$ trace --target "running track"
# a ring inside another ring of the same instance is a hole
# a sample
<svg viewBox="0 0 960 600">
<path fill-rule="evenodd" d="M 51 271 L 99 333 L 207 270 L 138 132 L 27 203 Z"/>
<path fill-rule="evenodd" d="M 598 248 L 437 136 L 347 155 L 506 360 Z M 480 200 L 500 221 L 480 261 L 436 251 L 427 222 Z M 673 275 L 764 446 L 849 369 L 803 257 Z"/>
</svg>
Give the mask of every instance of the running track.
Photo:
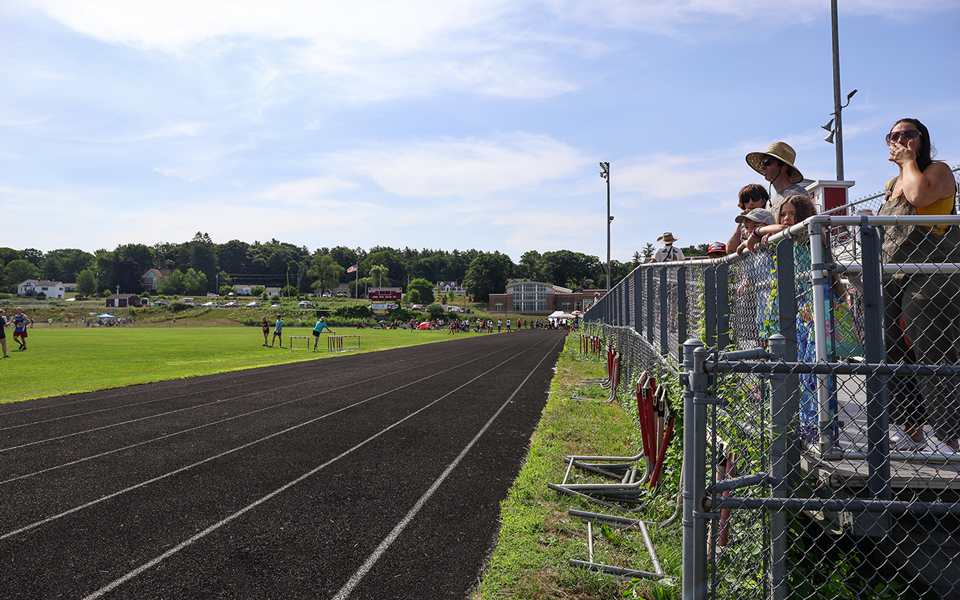
<svg viewBox="0 0 960 600">
<path fill-rule="evenodd" d="M 530 436 L 540 416 L 564 336 L 550 330 L 462 338 L 450 342 L 4 405 L 0 412 L 0 598 L 171 598 L 363 598 L 394 599 L 465 598 L 473 587 L 495 540 L 501 502 L 522 464 Z"/>
</svg>

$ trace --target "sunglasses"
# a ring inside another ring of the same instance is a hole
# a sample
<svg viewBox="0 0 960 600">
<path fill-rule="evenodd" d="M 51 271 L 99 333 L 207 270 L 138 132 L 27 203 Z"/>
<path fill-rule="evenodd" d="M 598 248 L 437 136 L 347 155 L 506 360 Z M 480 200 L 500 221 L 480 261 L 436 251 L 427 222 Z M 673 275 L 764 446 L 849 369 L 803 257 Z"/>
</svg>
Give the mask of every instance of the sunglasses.
<svg viewBox="0 0 960 600">
<path fill-rule="evenodd" d="M 915 130 L 908 130 L 897 132 L 892 132 L 888 134 L 884 138 L 887 144 L 898 143 L 902 140 L 905 142 L 912 141 L 920 138 L 921 134 L 919 130 L 913 129 Z"/>
<path fill-rule="evenodd" d="M 773 158 L 768 157 L 759 163 L 763 167 L 767 167 L 773 164 L 778 160 Z"/>
</svg>

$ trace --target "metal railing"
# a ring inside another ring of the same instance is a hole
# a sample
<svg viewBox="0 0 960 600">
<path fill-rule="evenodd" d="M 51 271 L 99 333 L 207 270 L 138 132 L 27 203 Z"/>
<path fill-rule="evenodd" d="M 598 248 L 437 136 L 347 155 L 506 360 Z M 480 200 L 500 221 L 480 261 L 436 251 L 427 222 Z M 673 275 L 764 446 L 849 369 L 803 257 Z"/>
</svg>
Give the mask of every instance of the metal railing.
<svg viewBox="0 0 960 600">
<path fill-rule="evenodd" d="M 623 356 L 623 387 L 632 386 L 639 371 L 662 373 L 682 387 L 684 460 L 684 548 L 683 585 L 685 598 L 960 598 L 960 457 L 948 444 L 960 436 L 960 260 L 943 260 L 960 251 L 960 217 L 822 215 L 774 236 L 770 247 L 742 257 L 640 265 L 585 314 L 585 328 L 615 345 Z"/>
</svg>

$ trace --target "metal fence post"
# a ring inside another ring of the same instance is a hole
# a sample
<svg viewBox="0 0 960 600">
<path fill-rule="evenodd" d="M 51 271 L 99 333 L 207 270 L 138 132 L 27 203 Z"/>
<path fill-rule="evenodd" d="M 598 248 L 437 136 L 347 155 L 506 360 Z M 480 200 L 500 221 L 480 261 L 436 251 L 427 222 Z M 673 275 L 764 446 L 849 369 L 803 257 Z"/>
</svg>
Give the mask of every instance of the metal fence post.
<svg viewBox="0 0 960 600">
<path fill-rule="evenodd" d="M 729 276 L 728 274 L 729 266 L 725 263 L 716 266 L 716 279 L 717 293 L 716 297 L 717 311 L 717 337 L 718 348 L 722 350 L 728 347 L 730 343 L 729 309 L 728 296 Z"/>
<path fill-rule="evenodd" d="M 647 320 L 646 325 L 646 340 L 652 344 L 653 338 L 653 290 L 654 272 L 653 268 L 647 268 L 646 287 L 646 316 Z"/>
<path fill-rule="evenodd" d="M 686 266 L 680 266 L 677 270 L 678 298 L 678 340 L 687 340 L 688 313 L 686 279 Z M 678 361 L 681 365 L 683 361 L 683 347 L 680 343 L 678 346 Z"/>
<path fill-rule="evenodd" d="M 792 239 L 788 238 L 779 242 L 776 249 L 777 305 L 780 333 L 784 338 L 784 354 L 788 362 L 796 362 L 798 358 L 797 325 L 797 309 L 795 279 L 795 268 Z M 791 419 L 796 417 L 800 413 L 799 374 L 788 374 L 785 384 L 788 393 L 784 399 L 783 412 Z M 787 435 L 786 462 L 790 467 L 789 479 L 799 478 L 800 445 L 796 430 L 792 429 Z M 800 481 L 793 481 L 793 485 L 798 485 Z"/>
<path fill-rule="evenodd" d="M 794 388 L 789 388 L 786 384 L 787 375 L 773 374 L 770 378 L 771 387 L 770 420 L 771 425 L 770 460 L 770 473 L 772 481 L 771 498 L 786 498 L 790 496 L 789 476 L 791 472 L 788 454 L 790 439 L 790 423 L 791 413 L 787 412 L 788 397 Z M 770 567 L 769 580 L 772 600 L 785 600 L 789 595 L 787 575 L 786 555 L 788 548 L 788 531 L 787 512 L 776 511 L 771 514 L 770 533 Z M 769 349 L 775 360 L 786 361 L 786 339 L 781 334 L 774 334 L 769 341 Z"/>
<path fill-rule="evenodd" d="M 696 399 L 707 397 L 708 377 L 704 370 L 706 351 L 699 339 L 689 339 L 683 345 L 683 368 L 686 373 L 682 376 L 684 409 L 683 481 L 682 596 L 684 600 L 699 600 L 707 598 L 707 535 L 706 522 L 695 515 L 703 510 L 701 503 L 705 495 L 706 461 L 706 407 L 702 404 L 697 404 Z"/>
<path fill-rule="evenodd" d="M 886 348 L 884 338 L 884 300 L 882 292 L 881 263 L 881 245 L 877 229 L 868 225 L 867 218 L 863 217 L 861 228 L 863 279 L 864 333 L 864 346 L 865 358 L 868 364 L 877 364 L 886 361 Z M 869 472 L 867 486 L 873 498 L 887 500 L 891 498 L 886 376 L 868 375 L 866 379 L 867 405 L 868 468 Z"/>
<path fill-rule="evenodd" d="M 716 292 L 715 267 L 706 267 L 703 272 L 704 284 L 704 309 L 705 331 L 705 338 L 707 347 L 713 347 L 716 343 Z"/>
<path fill-rule="evenodd" d="M 638 268 L 633 271 L 632 281 L 634 301 L 634 321 L 633 325 L 638 334 L 643 335 L 643 312 L 642 308 L 643 304 L 643 291 L 641 278 L 643 271 Z"/>
<path fill-rule="evenodd" d="M 660 354 L 668 354 L 668 344 L 667 337 L 669 321 L 668 290 L 668 268 L 661 268 L 660 273 L 659 300 L 660 310 L 660 330 L 659 334 L 660 348 Z"/>
</svg>

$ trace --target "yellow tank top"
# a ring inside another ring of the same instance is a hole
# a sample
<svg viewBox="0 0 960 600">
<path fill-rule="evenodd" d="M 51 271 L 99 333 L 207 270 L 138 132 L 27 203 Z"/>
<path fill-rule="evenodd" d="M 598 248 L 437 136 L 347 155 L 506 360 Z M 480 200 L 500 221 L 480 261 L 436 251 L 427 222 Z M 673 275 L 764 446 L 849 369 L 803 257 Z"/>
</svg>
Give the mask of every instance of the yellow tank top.
<svg viewBox="0 0 960 600">
<path fill-rule="evenodd" d="M 935 201 L 927 206 L 912 206 L 918 216 L 932 216 L 949 215 L 953 214 L 955 204 L 956 190 L 956 183 L 954 193 L 944 198 Z M 887 188 L 887 201 L 892 200 L 892 192 L 898 177 L 894 177 L 888 183 Z M 946 232 L 946 227 L 932 227 L 924 226 L 928 230 L 933 230 L 936 234 L 941 235 Z"/>
</svg>

